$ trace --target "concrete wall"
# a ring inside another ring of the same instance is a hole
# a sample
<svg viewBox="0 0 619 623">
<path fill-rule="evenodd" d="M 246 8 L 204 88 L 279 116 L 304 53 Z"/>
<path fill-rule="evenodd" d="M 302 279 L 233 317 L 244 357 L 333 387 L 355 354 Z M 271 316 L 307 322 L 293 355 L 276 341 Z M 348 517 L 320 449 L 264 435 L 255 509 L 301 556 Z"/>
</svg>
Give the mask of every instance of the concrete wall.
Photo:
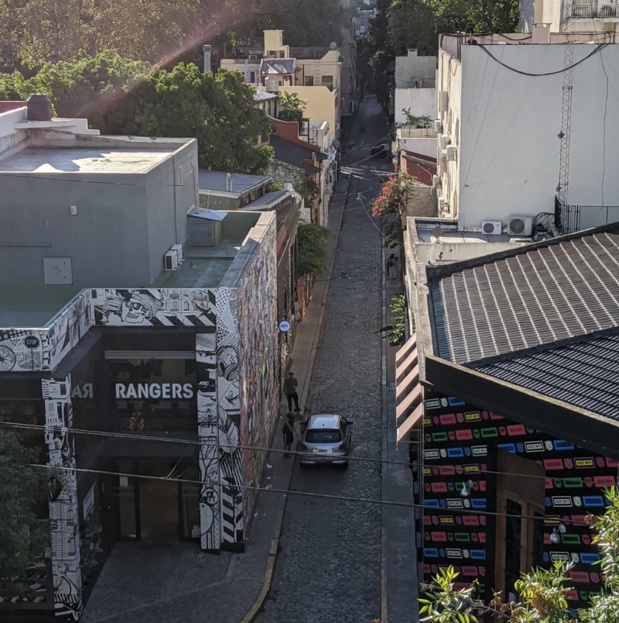
<svg viewBox="0 0 619 623">
<path fill-rule="evenodd" d="M 403 110 L 407 110 L 412 115 L 419 117 L 426 116 L 433 120 L 437 118 L 437 96 L 435 88 L 395 88 L 394 120 L 397 125 L 402 125 L 408 122 Z"/>
<path fill-rule="evenodd" d="M 340 121 L 339 114 L 339 94 L 335 91 L 330 91 L 327 87 L 319 86 L 308 87 L 296 85 L 283 87 L 281 90 L 291 93 L 297 93 L 300 99 L 306 102 L 305 107 L 304 116 L 310 119 L 310 121 L 327 121 L 329 125 L 329 139 L 337 138 L 337 134 Z"/>
<path fill-rule="evenodd" d="M 198 181 L 197 144 L 195 141 L 178 150 L 172 156 L 150 171 L 146 177 L 147 220 L 149 267 L 149 283 L 156 278 L 162 269 L 164 255 L 173 244 L 186 242 L 186 234 L 187 212 L 191 207 L 199 205 Z"/>
<path fill-rule="evenodd" d="M 395 61 L 395 85 L 396 89 L 404 89 L 412 87 L 416 81 L 421 81 L 421 87 L 426 88 L 435 87 L 437 56 L 418 56 L 418 50 L 408 50 L 407 56 L 396 56 Z"/>
<path fill-rule="evenodd" d="M 5 283 L 18 283 L 43 284 L 43 257 L 72 257 L 73 284 L 84 286 L 104 285 L 118 283 L 122 275 L 122 283 L 128 285 L 147 285 L 150 274 L 146 221 L 147 193 L 142 175 L 89 175 L 90 183 L 81 181 L 83 176 L 62 173 L 33 175 L 27 174 L 0 174 L 0 216 L 3 224 L 0 236 L 0 280 Z M 69 212 L 72 205 L 78 209 L 74 217 Z"/>
<path fill-rule="evenodd" d="M 163 270 L 163 254 L 176 242 L 184 242 L 187 210 L 197 203 L 197 143 L 193 141 L 146 174 L 0 173 L 0 218 L 2 222 L 0 233 L 0 283 L 43 284 L 43 257 L 69 257 L 72 261 L 72 284 L 87 287 L 121 284 L 127 287 L 147 286 Z M 76 206 L 77 214 L 71 215 L 69 206 Z"/>
<path fill-rule="evenodd" d="M 305 76 L 312 76 L 314 86 L 319 86 L 324 85 L 323 76 L 331 76 L 333 79 L 333 85 L 334 89 L 341 89 L 341 82 L 342 64 L 339 50 L 331 50 L 324 55 L 321 59 L 296 59 L 297 68 L 302 68 L 295 76 L 295 83 L 299 86 L 305 86 Z"/>
<path fill-rule="evenodd" d="M 507 67 L 501 66 L 478 46 L 462 46 L 462 65 L 453 60 L 449 64 L 443 54 L 438 89 L 449 91 L 448 109 L 442 112 L 443 132 L 447 132 L 458 149 L 456 161 L 438 165 L 449 173 L 442 175 L 443 188 L 440 193 L 451 199 L 457 192 L 459 196 L 458 222 L 461 228 L 479 227 L 482 220 L 490 218 L 506 221 L 509 216 L 535 216 L 542 212 L 553 212 L 559 168 L 560 141 L 557 134 L 561 128 L 564 47 L 559 45 L 486 45 L 488 52 Z M 619 92 L 619 75 L 607 69 L 619 64 L 619 47 L 611 45 L 596 53 L 594 45 L 575 45 L 574 62 L 584 61 L 573 69 L 569 198 L 569 204 L 590 205 L 619 205 L 619 176 L 612 174 L 612 164 L 619 159 L 619 142 L 609 139 L 619 131 L 619 100 L 611 94 Z M 582 211 L 581 228 L 601 224 L 601 214 Z M 509 68 L 529 73 L 560 72 L 554 75 L 533 77 L 517 73 Z"/>
</svg>

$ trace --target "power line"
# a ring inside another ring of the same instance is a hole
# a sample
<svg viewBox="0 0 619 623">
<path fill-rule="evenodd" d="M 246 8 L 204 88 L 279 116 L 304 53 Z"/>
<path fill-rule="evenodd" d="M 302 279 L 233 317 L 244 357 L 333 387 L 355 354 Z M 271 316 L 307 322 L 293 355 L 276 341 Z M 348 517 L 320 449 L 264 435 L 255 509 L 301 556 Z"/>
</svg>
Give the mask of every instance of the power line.
<svg viewBox="0 0 619 623">
<path fill-rule="evenodd" d="M 508 65 L 494 56 L 484 45 L 478 45 L 482 50 L 499 65 L 515 73 L 530 77 L 543 77 L 557 75 L 565 72 L 570 71 L 590 58 L 595 54 L 599 53 L 599 52 L 610 44 L 604 43 L 598 45 L 595 49 L 586 56 L 578 61 L 560 69 L 555 71 L 539 73 L 532 73 L 517 69 Z"/>
<path fill-rule="evenodd" d="M 80 429 L 70 428 L 69 433 L 88 436 L 119 438 L 124 440 L 141 441 L 150 441 L 160 443 L 170 443 L 203 447 L 213 447 L 254 451 L 279 454 L 302 455 L 307 454 L 301 451 L 287 450 L 271 447 L 251 446 L 205 443 L 198 440 L 164 437 L 108 431 Z M 365 462 L 423 468 L 452 468 L 465 470 L 467 463 L 460 464 L 428 463 L 409 461 L 397 461 L 378 458 L 348 456 L 349 461 Z M 468 471 L 460 475 L 464 476 L 488 474 L 506 475 L 537 479 L 553 479 L 552 476 L 544 476 L 507 471 L 480 469 L 476 471 Z M 0 421 L 0 426 L 18 429 L 35 430 L 44 432 L 48 428 L 44 425 L 30 424 L 6 421 Z M 468 468 L 474 465 L 469 463 Z"/>
<path fill-rule="evenodd" d="M 362 497 L 337 495 L 304 491 L 293 489 L 283 489 L 253 485 L 234 484 L 238 489 L 289 495 L 298 495 L 304 497 L 316 498 L 347 502 L 352 502 L 404 508 L 410 508 L 443 513 L 460 513 L 484 516 L 509 517 L 539 521 L 549 522 L 551 525 L 560 521 L 574 525 L 588 525 L 585 521 L 554 516 L 525 515 L 504 513 L 496 511 L 485 511 L 468 508 L 433 508 L 412 502 L 403 502 Z M 54 470 L 126 477 L 161 481 L 214 486 L 219 487 L 228 487 L 230 483 L 214 482 L 210 481 L 206 483 L 200 480 L 147 475 L 85 468 L 77 468 L 57 466 L 53 466 Z M 38 464 L 29 464 L 28 467 L 39 468 L 49 470 L 50 466 Z"/>
</svg>

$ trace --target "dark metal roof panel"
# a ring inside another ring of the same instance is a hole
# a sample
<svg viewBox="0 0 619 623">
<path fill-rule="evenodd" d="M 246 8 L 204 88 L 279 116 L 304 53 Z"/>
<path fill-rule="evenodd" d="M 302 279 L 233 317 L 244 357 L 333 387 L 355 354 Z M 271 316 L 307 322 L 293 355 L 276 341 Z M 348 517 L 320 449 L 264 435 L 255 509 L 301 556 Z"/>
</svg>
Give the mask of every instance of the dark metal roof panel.
<svg viewBox="0 0 619 623">
<path fill-rule="evenodd" d="M 430 279 L 429 284 L 438 356 L 457 363 L 466 363 L 572 338 L 619 326 L 619 230 L 611 228 L 546 244 L 534 245 L 530 249 L 458 268 L 447 274 Z"/>
<path fill-rule="evenodd" d="M 471 366 L 477 371 L 584 409 L 619 420 L 619 331 L 612 334 L 595 338 L 587 337 L 579 341 L 536 352 L 531 352 L 490 363 Z"/>
</svg>

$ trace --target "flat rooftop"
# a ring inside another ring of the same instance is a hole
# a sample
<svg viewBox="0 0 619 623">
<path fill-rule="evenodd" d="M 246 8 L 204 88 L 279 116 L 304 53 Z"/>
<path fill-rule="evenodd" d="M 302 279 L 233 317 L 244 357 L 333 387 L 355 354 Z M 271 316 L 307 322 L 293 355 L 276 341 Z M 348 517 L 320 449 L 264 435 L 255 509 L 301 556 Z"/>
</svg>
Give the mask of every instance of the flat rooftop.
<svg viewBox="0 0 619 623">
<path fill-rule="evenodd" d="M 220 172 L 222 171 L 199 170 L 199 190 L 204 191 L 229 192 L 241 194 L 261 185 L 265 184 L 272 178 L 269 176 Z"/>
<path fill-rule="evenodd" d="M 2 284 L 2 296 L 0 296 L 0 329 L 19 328 L 43 328 L 82 288 L 78 286 L 58 285 Z"/>
<path fill-rule="evenodd" d="M 23 150 L 13 155 L 0 160 L 0 173 L 18 172 L 29 173 L 109 173 L 113 174 L 144 173 L 163 161 L 174 153 L 174 149 L 151 149 L 147 150 L 120 148 L 65 148 L 57 147 L 51 148 L 31 147 Z"/>
</svg>

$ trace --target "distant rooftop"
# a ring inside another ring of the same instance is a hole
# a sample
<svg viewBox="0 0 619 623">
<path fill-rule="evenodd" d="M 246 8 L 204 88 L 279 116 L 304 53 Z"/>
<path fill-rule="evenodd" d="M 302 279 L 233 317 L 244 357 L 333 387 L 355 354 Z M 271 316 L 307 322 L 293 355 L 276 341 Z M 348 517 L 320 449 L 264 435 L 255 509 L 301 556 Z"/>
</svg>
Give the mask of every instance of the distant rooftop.
<svg viewBox="0 0 619 623">
<path fill-rule="evenodd" d="M 199 170 L 199 190 L 209 190 L 217 192 L 232 192 L 238 194 L 242 194 L 267 183 L 271 178 L 271 176 L 230 173 L 218 171 Z"/>
<path fill-rule="evenodd" d="M 174 149 L 151 149 L 147 150 L 120 148 L 65 148 L 57 147 L 49 148 L 29 147 L 11 156 L 0 160 L 0 172 L 47 173 L 144 173 L 174 153 Z"/>
</svg>

